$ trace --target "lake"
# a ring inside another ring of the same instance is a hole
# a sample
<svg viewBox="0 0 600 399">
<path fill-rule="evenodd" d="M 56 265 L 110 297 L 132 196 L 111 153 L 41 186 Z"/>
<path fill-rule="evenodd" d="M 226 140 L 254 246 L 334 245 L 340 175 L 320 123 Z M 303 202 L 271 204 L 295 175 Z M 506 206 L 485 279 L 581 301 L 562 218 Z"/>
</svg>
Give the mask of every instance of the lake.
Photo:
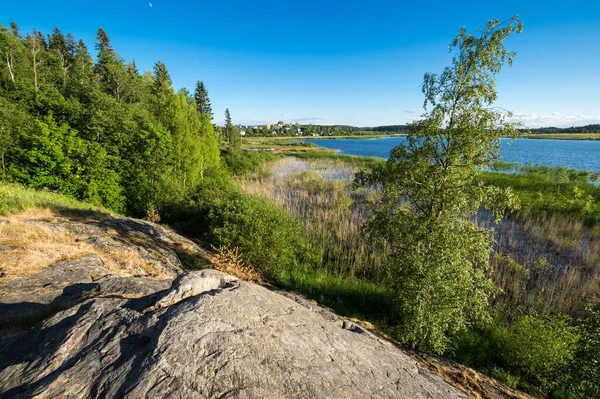
<svg viewBox="0 0 600 399">
<path fill-rule="evenodd" d="M 501 160 L 507 162 L 513 162 L 521 164 L 530 163 L 536 165 L 559 166 L 596 172 L 600 170 L 600 140 L 562 140 L 540 139 L 517 139 L 512 141 L 508 139 L 501 139 Z M 309 139 L 303 140 L 326 148 L 339 149 L 342 154 L 388 158 L 390 150 L 401 143 L 407 140 L 403 137 L 386 137 L 371 139 Z"/>
</svg>

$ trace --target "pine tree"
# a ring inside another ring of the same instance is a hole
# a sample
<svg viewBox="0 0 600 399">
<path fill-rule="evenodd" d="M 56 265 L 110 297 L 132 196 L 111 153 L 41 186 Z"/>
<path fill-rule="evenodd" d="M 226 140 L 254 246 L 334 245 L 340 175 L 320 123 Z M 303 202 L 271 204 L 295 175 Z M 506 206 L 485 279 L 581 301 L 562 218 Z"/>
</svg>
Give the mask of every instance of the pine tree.
<svg viewBox="0 0 600 399">
<path fill-rule="evenodd" d="M 153 101 L 155 105 L 155 113 L 159 118 L 160 121 L 167 127 L 171 125 L 172 121 L 172 114 L 174 91 L 172 85 L 172 81 L 165 64 L 160 61 L 157 61 L 154 67 L 152 91 L 153 97 Z"/>
<path fill-rule="evenodd" d="M 13 21 L 11 21 L 10 24 L 11 28 L 11 32 L 14 37 L 20 40 L 21 38 L 20 34 L 20 30 L 17 24 Z"/>
<path fill-rule="evenodd" d="M 225 112 L 225 120 L 224 137 L 226 141 L 226 142 L 230 143 L 233 129 L 231 117 L 229 109 L 227 108 Z"/>
<path fill-rule="evenodd" d="M 79 40 L 74 53 L 72 69 L 68 77 L 67 93 L 80 101 L 80 102 L 87 103 L 84 99 L 90 96 L 95 86 L 94 67 L 93 59 L 89 52 L 87 47 L 83 41 Z"/>
<path fill-rule="evenodd" d="M 107 34 L 102 27 L 100 27 L 97 32 L 96 40 L 97 40 L 96 46 L 96 50 L 100 53 L 104 51 L 109 54 L 113 54 L 115 53 L 110 43 L 110 39 Z"/>
<path fill-rule="evenodd" d="M 106 93 L 111 94 L 118 101 L 127 100 L 131 94 L 128 88 L 129 78 L 124 63 L 119 58 L 110 43 L 110 39 L 101 26 L 98 30 L 96 48 L 98 51 L 98 60 L 94 71 L 99 74 L 100 81 L 102 90 Z"/>
<path fill-rule="evenodd" d="M 208 115 L 212 121 L 213 114 L 211 105 L 209 97 L 206 89 L 202 81 L 198 81 L 196 85 L 195 94 L 194 92 L 194 97 L 196 101 L 196 105 L 198 112 L 202 115 Z"/>
</svg>

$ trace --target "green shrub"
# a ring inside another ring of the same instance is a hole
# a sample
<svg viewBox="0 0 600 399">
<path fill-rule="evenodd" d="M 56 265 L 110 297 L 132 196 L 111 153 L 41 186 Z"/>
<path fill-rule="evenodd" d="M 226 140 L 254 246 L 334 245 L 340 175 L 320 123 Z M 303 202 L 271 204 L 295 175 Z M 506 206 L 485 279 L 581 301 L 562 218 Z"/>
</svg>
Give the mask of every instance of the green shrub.
<svg viewBox="0 0 600 399">
<path fill-rule="evenodd" d="M 231 183 L 222 171 L 216 171 L 211 175 L 206 177 L 194 193 L 183 201 L 165 208 L 162 219 L 176 228 L 181 232 L 200 239 L 213 246 L 229 245 L 238 248 L 244 261 L 277 280 L 284 271 L 302 264 L 313 264 L 316 258 L 307 252 L 308 245 L 301 225 L 293 220 L 279 207 L 260 197 L 240 193 Z"/>
<path fill-rule="evenodd" d="M 563 393 L 569 390 L 571 384 L 568 370 L 582 367 L 573 365 L 574 359 L 579 358 L 578 345 L 579 335 L 578 330 L 567 316 L 556 316 L 527 314 L 519 316 L 511 321 L 498 318 L 487 327 L 462 331 L 454 337 L 451 349 L 447 354 L 458 362 L 483 371 L 507 385 L 524 390 L 535 395 L 555 397 L 564 397 Z M 593 357 L 599 352 L 588 351 Z M 578 381 L 589 377 L 576 377 Z M 587 362 L 591 369 L 594 362 Z M 586 381 L 596 381 L 591 378 Z"/>
<path fill-rule="evenodd" d="M 244 151 L 240 151 L 227 154 L 222 158 L 225 166 L 234 176 L 242 176 L 247 174 L 260 172 L 264 164 L 275 159 L 275 155 L 269 151 L 250 151 L 246 150 Z"/>
<path fill-rule="evenodd" d="M 579 398 L 600 398 L 600 304 L 593 309 L 588 309 L 588 315 L 583 321 L 580 326 L 580 337 L 579 346 L 575 356 L 575 360 L 569 369 L 570 373 L 569 388 L 569 392 L 575 395 Z"/>
<path fill-rule="evenodd" d="M 211 229 L 208 233 L 210 242 L 221 245 L 229 245 L 239 248 L 245 261 L 274 278 L 289 269 L 309 261 L 306 255 L 307 244 L 301 226 L 290 218 L 282 209 L 262 198 L 233 192 L 229 194 L 227 200 L 212 204 L 207 216 L 207 222 Z"/>
<path fill-rule="evenodd" d="M 540 388 L 546 393 L 550 393 L 559 388 L 564 382 L 563 370 L 573 361 L 578 339 L 577 329 L 570 324 L 570 320 L 566 316 L 530 315 L 523 315 L 507 325 L 499 325 L 494 332 L 502 350 L 501 355 L 506 365 L 517 371 L 536 386 Z"/>
</svg>

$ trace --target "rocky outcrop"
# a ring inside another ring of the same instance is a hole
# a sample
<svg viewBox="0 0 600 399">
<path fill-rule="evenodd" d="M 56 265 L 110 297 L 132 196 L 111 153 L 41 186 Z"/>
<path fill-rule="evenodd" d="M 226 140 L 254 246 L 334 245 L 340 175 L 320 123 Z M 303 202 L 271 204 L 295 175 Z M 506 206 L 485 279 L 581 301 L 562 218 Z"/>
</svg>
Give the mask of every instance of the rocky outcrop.
<svg viewBox="0 0 600 399">
<path fill-rule="evenodd" d="M 264 398 L 268 397 L 311 398 L 457 398 L 465 396 L 405 353 L 357 325 L 330 312 L 289 295 L 285 296 L 262 287 L 213 270 L 204 270 L 178 276 L 164 291 L 160 281 L 153 286 L 132 283 L 131 277 L 106 276 L 91 283 L 76 284 L 65 290 L 65 295 L 78 304 L 47 319 L 29 331 L 0 339 L 0 396 L 21 398 L 92 397 L 163 398 L 167 397 L 204 398 Z"/>
<path fill-rule="evenodd" d="M 183 268 L 205 267 L 209 262 L 207 253 L 191 241 L 155 223 L 129 218 L 123 218 L 100 214 L 66 217 L 56 213 L 42 213 L 0 218 L 0 324 L 10 324 L 10 319 L 42 316 L 53 310 L 61 309 L 71 304 L 69 295 L 78 290 L 88 290 L 88 295 L 94 295 L 90 287 L 108 289 L 115 280 L 110 278 L 98 281 L 106 276 L 120 276 L 129 277 L 129 285 L 126 290 L 128 295 L 146 295 L 151 292 L 141 287 L 166 289 L 174 277 L 183 273 Z M 33 263 L 33 267 L 27 267 L 27 262 Z M 122 290 L 116 294 L 127 294 Z M 166 279 L 163 283 L 153 283 Z M 142 290 L 135 291 L 136 286 Z"/>
<path fill-rule="evenodd" d="M 95 280 L 109 274 L 108 270 L 96 254 L 92 254 L 73 260 L 60 262 L 44 270 L 32 277 L 21 277 L 0 283 L 0 292 L 4 293 L 0 298 L 0 320 L 20 317 L 40 311 L 54 302 L 62 293 L 64 288 L 71 285 L 91 283 Z"/>
</svg>

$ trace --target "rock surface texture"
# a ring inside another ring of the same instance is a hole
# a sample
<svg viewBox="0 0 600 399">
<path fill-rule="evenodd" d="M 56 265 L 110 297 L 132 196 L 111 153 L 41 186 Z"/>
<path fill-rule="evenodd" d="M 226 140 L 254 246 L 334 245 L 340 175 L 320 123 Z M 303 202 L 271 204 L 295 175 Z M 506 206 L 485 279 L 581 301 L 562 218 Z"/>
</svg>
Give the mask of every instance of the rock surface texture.
<svg viewBox="0 0 600 399">
<path fill-rule="evenodd" d="M 163 282 L 154 282 L 155 286 L 137 285 L 128 277 L 107 276 L 81 289 L 66 290 L 72 301 L 78 304 L 47 319 L 29 331 L 0 339 L 0 397 L 23 398 L 117 397 L 136 398 L 280 398 L 460 398 L 466 396 L 423 367 L 412 357 L 353 323 L 291 295 L 283 295 L 214 270 L 203 270 L 176 277 L 168 289 L 162 289 Z"/>
<path fill-rule="evenodd" d="M 183 267 L 202 267 L 210 263 L 207 254 L 193 242 L 157 224 L 137 219 L 114 217 L 110 215 L 90 215 L 78 217 L 49 214 L 43 216 L 0 218 L 0 322 L 26 316 L 35 317 L 69 305 L 69 297 L 79 289 L 94 294 L 99 288 L 96 282 L 106 276 L 129 276 L 129 285 L 118 289 L 115 294 L 146 295 L 157 287 L 168 288 L 172 279 L 183 272 Z M 34 263 L 41 265 L 29 273 L 23 265 L 39 249 L 34 245 L 41 242 L 43 251 L 61 258 L 60 251 L 64 252 L 63 259 L 55 262 L 47 261 L 45 252 L 39 252 Z M 104 292 L 110 289 L 111 279 L 102 282 Z M 9 267 L 13 272 L 6 275 L 1 266 Z M 18 240 L 18 231 L 27 238 Z"/>
</svg>

